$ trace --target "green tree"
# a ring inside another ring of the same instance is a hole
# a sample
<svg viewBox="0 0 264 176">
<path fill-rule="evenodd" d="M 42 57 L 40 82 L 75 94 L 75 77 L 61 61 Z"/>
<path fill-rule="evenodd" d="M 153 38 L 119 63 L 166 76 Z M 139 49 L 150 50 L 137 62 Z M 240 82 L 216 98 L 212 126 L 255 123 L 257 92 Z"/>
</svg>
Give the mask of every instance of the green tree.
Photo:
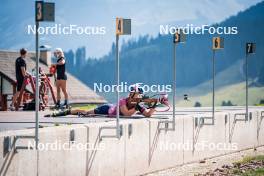
<svg viewBox="0 0 264 176">
<path fill-rule="evenodd" d="M 227 101 L 222 101 L 222 106 L 236 106 L 229 100 Z"/>
<path fill-rule="evenodd" d="M 201 107 L 203 105 L 199 102 L 195 102 L 194 107 Z"/>
</svg>

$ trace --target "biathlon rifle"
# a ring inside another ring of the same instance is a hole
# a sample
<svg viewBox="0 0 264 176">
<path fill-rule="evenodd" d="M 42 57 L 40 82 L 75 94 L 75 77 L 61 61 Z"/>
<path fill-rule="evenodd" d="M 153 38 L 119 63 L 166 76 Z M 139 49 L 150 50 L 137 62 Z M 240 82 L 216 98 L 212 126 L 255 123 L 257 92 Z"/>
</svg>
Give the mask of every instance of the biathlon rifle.
<svg viewBox="0 0 264 176">
<path fill-rule="evenodd" d="M 129 107 L 135 106 L 139 103 L 143 103 L 142 102 L 149 108 L 155 108 L 156 105 L 161 104 L 165 105 L 165 106 L 169 107 L 168 96 L 167 94 L 156 94 L 152 96 L 148 96 L 144 95 L 142 97 L 138 98 L 129 97 L 128 99 L 128 103 Z"/>
</svg>

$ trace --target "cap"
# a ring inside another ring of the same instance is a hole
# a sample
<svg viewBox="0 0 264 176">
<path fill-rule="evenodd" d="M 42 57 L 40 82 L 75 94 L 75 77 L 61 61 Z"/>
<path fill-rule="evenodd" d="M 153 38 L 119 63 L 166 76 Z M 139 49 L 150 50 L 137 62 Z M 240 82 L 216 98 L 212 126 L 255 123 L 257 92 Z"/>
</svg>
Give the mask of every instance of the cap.
<svg viewBox="0 0 264 176">
<path fill-rule="evenodd" d="M 130 88 L 130 92 L 136 92 L 142 94 L 144 93 L 142 86 L 141 88 L 139 84 L 133 84 L 135 85 L 131 85 Z"/>
</svg>

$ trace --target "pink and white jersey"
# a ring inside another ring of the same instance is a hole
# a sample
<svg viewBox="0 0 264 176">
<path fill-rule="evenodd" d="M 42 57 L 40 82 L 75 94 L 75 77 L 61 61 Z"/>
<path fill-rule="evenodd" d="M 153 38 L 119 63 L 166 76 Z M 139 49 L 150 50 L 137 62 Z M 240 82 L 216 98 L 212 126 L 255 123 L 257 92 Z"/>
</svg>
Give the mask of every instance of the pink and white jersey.
<svg viewBox="0 0 264 176">
<path fill-rule="evenodd" d="M 108 115 L 116 115 L 117 107 L 117 105 L 112 104 L 109 109 L 108 111 Z M 119 100 L 119 109 L 122 105 L 123 106 L 127 104 L 127 98 L 123 98 Z"/>
</svg>

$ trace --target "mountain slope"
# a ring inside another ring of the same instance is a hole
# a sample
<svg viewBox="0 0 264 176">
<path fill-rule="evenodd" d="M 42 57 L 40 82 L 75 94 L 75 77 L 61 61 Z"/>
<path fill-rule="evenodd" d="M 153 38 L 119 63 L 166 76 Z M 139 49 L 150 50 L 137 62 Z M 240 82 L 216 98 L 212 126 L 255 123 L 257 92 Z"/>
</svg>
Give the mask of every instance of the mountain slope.
<svg viewBox="0 0 264 176">
<path fill-rule="evenodd" d="M 120 55 L 121 57 L 120 65 L 121 71 L 121 81 L 130 83 L 141 82 L 147 84 L 172 84 L 172 66 L 173 62 L 172 57 L 173 52 L 172 37 L 168 35 L 160 35 L 155 38 L 144 36 L 136 40 L 130 40 L 122 46 Z M 262 33 L 264 28 L 264 1 L 226 20 L 219 24 L 215 24 L 215 26 L 238 26 L 238 35 L 222 35 L 225 40 L 225 49 L 216 52 L 216 73 L 220 73 L 236 63 L 240 64 L 241 71 L 242 75 L 228 83 L 235 83 L 240 81 L 244 76 L 244 69 L 243 64 L 245 56 L 245 43 L 249 41 L 257 42 L 257 53 L 249 57 L 249 74 L 252 79 L 258 78 L 263 80 L 264 56 L 264 37 Z M 211 79 L 212 67 L 212 52 L 211 48 L 213 35 L 206 34 L 202 35 L 188 35 L 186 44 L 179 44 L 177 48 L 177 87 L 194 87 Z M 85 66 L 80 70 L 77 64 L 74 69 L 79 71 L 74 74 L 79 77 L 91 87 L 96 82 L 101 82 L 105 84 L 114 84 L 115 66 L 115 46 L 113 43 L 112 50 L 106 56 L 97 60 L 88 60 Z M 223 84 L 234 75 L 231 68 L 227 80 L 222 80 Z"/>
<path fill-rule="evenodd" d="M 225 86 L 215 92 L 215 100 L 216 106 L 221 106 L 223 101 L 228 102 L 226 101 L 231 101 L 233 105 L 243 105 L 243 107 L 246 103 L 245 86 L 245 82 L 240 82 L 242 83 L 238 83 L 230 85 Z M 182 100 L 177 101 L 176 106 L 179 107 L 193 107 L 196 102 L 200 102 L 202 106 L 212 106 L 212 92 L 210 92 L 203 95 L 190 97 L 190 101 L 185 101 L 181 99 Z M 264 99 L 264 87 L 250 87 L 249 90 L 249 105 L 253 105 L 257 104 L 262 100 Z"/>
</svg>

